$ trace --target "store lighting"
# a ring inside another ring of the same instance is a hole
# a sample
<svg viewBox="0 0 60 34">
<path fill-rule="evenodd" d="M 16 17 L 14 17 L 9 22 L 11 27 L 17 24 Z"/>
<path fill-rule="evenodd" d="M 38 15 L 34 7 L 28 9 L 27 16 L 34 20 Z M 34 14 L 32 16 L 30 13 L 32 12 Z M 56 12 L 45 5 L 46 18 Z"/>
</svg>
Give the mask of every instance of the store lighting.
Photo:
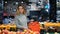
<svg viewBox="0 0 60 34">
<path fill-rule="evenodd" d="M 48 9 L 45 10 L 48 12 Z"/>
<path fill-rule="evenodd" d="M 18 2 L 15 3 L 18 4 Z"/>
<path fill-rule="evenodd" d="M 20 2 L 23 3 L 23 2 L 24 1 Z"/>
<path fill-rule="evenodd" d="M 13 10 L 16 11 L 16 9 Z"/>
<path fill-rule="evenodd" d="M 38 3 L 40 3 L 39 1 Z"/>
<path fill-rule="evenodd" d="M 8 1 L 4 2 L 7 3 L 7 2 Z"/>
</svg>

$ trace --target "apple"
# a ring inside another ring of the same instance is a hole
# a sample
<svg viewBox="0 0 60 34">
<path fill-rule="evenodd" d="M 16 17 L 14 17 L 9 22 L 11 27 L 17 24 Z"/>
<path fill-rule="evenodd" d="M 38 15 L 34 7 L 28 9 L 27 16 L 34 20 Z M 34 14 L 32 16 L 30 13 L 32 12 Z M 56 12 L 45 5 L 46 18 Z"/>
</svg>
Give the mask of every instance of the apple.
<svg viewBox="0 0 60 34">
<path fill-rule="evenodd" d="M 3 32 L 6 34 L 8 34 L 8 30 L 6 28 Z"/>
<path fill-rule="evenodd" d="M 20 31 L 17 31 L 16 34 L 20 34 Z"/>
<path fill-rule="evenodd" d="M 0 34 L 2 34 L 2 31 L 0 29 Z"/>
<path fill-rule="evenodd" d="M 2 34 L 4 33 L 4 30 L 2 30 L 1 33 Z"/>
<path fill-rule="evenodd" d="M 10 33 L 10 34 L 14 34 L 12 30 Z"/>
<path fill-rule="evenodd" d="M 25 32 L 21 32 L 20 34 L 25 34 Z"/>
<path fill-rule="evenodd" d="M 13 32 L 13 34 L 16 34 L 16 32 Z"/>
<path fill-rule="evenodd" d="M 38 32 L 34 32 L 34 34 L 41 34 Z"/>
</svg>

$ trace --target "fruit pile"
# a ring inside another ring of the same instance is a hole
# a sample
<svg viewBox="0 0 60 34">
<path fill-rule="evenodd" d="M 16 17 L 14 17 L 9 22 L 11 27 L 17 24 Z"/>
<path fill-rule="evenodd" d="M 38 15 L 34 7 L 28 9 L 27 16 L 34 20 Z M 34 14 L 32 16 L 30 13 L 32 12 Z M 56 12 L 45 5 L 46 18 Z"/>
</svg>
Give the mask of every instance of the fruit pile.
<svg viewBox="0 0 60 34">
<path fill-rule="evenodd" d="M 28 26 L 30 30 L 35 31 L 41 32 L 40 31 L 40 25 L 38 21 L 33 21 L 35 22 L 30 22 Z"/>
<path fill-rule="evenodd" d="M 24 30 L 23 32 L 21 31 L 16 31 L 18 32 L 12 31 L 10 31 L 6 29 L 4 30 L 0 30 L 0 34 L 41 34 L 38 32 L 34 32 L 30 30 Z"/>
</svg>

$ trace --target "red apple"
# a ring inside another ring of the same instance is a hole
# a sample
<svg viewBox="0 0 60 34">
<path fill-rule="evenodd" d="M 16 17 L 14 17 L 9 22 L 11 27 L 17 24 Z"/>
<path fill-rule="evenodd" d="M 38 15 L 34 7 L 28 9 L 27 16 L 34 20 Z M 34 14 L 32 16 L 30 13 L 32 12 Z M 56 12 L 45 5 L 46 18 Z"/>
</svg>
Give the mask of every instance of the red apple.
<svg viewBox="0 0 60 34">
<path fill-rule="evenodd" d="M 3 32 L 6 34 L 8 34 L 8 30 L 5 29 Z"/>
<path fill-rule="evenodd" d="M 2 33 L 1 29 L 0 31 L 0 34 Z"/>
<path fill-rule="evenodd" d="M 14 34 L 12 30 L 11 33 L 12 34 Z"/>
<path fill-rule="evenodd" d="M 16 32 L 13 32 L 13 34 L 16 34 Z"/>
<path fill-rule="evenodd" d="M 17 31 L 16 34 L 20 34 L 20 31 Z"/>
<path fill-rule="evenodd" d="M 1 33 L 2 34 L 4 33 L 4 30 L 2 30 Z"/>
</svg>

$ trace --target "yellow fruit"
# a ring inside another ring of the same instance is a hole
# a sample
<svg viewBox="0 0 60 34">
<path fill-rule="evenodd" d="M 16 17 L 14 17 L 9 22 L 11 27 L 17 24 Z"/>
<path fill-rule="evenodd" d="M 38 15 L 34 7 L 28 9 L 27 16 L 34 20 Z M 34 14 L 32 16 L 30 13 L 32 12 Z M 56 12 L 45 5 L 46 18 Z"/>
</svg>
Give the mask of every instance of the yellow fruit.
<svg viewBox="0 0 60 34">
<path fill-rule="evenodd" d="M 27 30 L 24 30 L 25 33 Z"/>
<path fill-rule="evenodd" d="M 30 31 L 30 34 L 33 34 L 33 31 Z"/>
</svg>

